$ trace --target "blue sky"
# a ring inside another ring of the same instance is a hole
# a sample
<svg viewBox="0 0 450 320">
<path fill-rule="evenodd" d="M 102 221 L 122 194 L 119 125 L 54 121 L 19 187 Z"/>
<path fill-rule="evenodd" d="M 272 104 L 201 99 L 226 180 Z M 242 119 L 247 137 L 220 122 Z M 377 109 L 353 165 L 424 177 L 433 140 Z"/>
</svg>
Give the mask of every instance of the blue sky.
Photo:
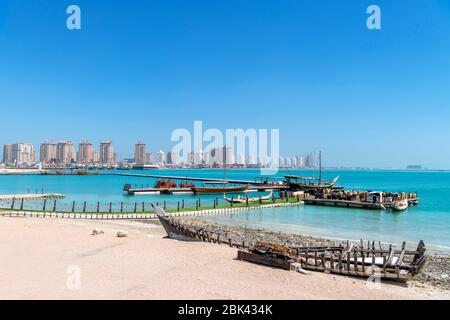
<svg viewBox="0 0 450 320">
<path fill-rule="evenodd" d="M 281 154 L 290 155 L 323 149 L 326 165 L 399 166 L 416 163 L 435 168 L 450 168 L 450 125 L 450 4 L 447 0 L 385 1 L 347 0 L 343 1 L 259 0 L 190 0 L 67 1 L 61 0 L 0 0 L 0 144 L 21 140 L 39 145 L 45 139 L 78 141 L 88 139 L 95 143 L 105 139 L 112 139 L 120 157 L 132 156 L 134 143 L 143 139 L 151 150 L 171 149 L 170 134 L 176 128 L 192 128 L 194 120 L 202 120 L 205 128 L 280 128 Z M 69 31 L 66 27 L 66 7 L 71 4 L 78 4 L 82 11 L 82 31 Z M 382 13 L 382 29 L 374 32 L 366 28 L 366 8 L 371 4 L 380 5 Z"/>
</svg>

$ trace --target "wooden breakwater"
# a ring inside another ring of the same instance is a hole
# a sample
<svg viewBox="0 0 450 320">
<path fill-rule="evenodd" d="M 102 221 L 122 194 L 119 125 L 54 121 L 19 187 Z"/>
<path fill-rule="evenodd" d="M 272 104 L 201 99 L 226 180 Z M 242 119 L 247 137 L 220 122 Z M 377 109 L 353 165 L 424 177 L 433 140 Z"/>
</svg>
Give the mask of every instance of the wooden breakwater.
<svg viewBox="0 0 450 320">
<path fill-rule="evenodd" d="M 7 210 L 0 211 L 0 216 L 7 217 L 20 217 L 43 218 L 83 219 L 104 220 L 133 220 L 154 219 L 158 218 L 154 212 L 126 213 L 88 213 L 65 212 L 41 211 L 11 210 Z M 252 206 L 237 206 L 198 210 L 189 210 L 169 213 L 170 218 L 171 217 L 200 216 L 209 215 L 229 214 L 256 210 L 258 209 L 288 207 L 304 205 L 302 201 L 297 202 L 277 203 L 264 204 Z"/>
<path fill-rule="evenodd" d="M 11 200 L 45 200 L 62 199 L 66 196 L 62 194 L 53 193 L 39 194 L 26 193 L 28 194 L 18 194 L 4 195 L 0 195 L 0 201 Z"/>
</svg>

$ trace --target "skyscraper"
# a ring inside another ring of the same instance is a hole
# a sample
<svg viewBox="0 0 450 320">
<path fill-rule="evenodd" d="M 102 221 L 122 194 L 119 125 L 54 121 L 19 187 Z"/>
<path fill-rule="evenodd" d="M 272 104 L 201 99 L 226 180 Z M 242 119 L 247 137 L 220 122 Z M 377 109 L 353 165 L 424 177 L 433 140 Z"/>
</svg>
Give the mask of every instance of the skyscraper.
<svg viewBox="0 0 450 320">
<path fill-rule="evenodd" d="M 40 149 L 40 162 L 45 163 L 49 163 L 58 161 L 57 160 L 57 144 L 48 140 L 41 144 Z"/>
<path fill-rule="evenodd" d="M 104 141 L 100 143 L 99 159 L 100 163 L 110 165 L 115 163 L 115 156 L 114 149 L 113 145 L 111 141 Z"/>
<path fill-rule="evenodd" d="M 2 162 L 7 165 L 10 165 L 14 163 L 13 156 L 13 145 L 11 144 L 5 144 L 3 150 L 3 160 Z"/>
<path fill-rule="evenodd" d="M 63 141 L 57 143 L 57 162 L 60 164 L 67 165 L 72 163 L 75 159 L 75 148 L 73 142 L 69 141 Z"/>
<path fill-rule="evenodd" d="M 77 163 L 84 164 L 89 164 L 94 162 L 94 151 L 92 143 L 86 140 L 85 140 L 80 143 L 79 143 L 77 155 Z"/>
<path fill-rule="evenodd" d="M 17 166 L 30 165 L 35 162 L 35 153 L 34 148 L 32 144 L 24 143 L 16 143 L 12 145 L 12 153 L 13 161 Z"/>
<path fill-rule="evenodd" d="M 157 160 L 158 164 L 164 164 L 165 162 L 165 152 L 161 150 L 157 153 Z"/>
<path fill-rule="evenodd" d="M 177 156 L 175 152 L 168 152 L 167 155 L 167 164 L 171 164 L 173 165 L 177 164 Z"/>
<path fill-rule="evenodd" d="M 142 165 L 146 163 L 146 144 L 142 142 L 139 142 L 135 144 L 135 156 L 134 154 L 135 163 L 138 164 Z"/>
</svg>

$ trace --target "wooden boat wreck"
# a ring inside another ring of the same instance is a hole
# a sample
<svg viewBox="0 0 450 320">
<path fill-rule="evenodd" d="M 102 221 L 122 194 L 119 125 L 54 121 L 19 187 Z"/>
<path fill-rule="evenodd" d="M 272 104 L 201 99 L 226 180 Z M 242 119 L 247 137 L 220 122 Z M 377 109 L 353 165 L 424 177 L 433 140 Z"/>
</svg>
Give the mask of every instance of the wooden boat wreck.
<svg viewBox="0 0 450 320">
<path fill-rule="evenodd" d="M 406 250 L 406 244 L 404 241 L 400 250 L 395 250 L 390 244 L 389 249 L 383 249 L 379 242 L 379 248 L 375 248 L 375 242 L 369 242 L 366 248 L 361 240 L 361 246 L 356 246 L 351 243 L 347 242 L 347 246 L 331 247 L 311 247 L 289 248 L 284 246 L 261 242 L 250 248 L 238 251 L 238 259 L 242 260 L 290 270 L 296 269 L 317 271 L 354 276 L 365 277 L 373 276 L 385 279 L 389 279 L 401 281 L 406 281 L 410 279 L 419 272 L 426 260 L 424 241 L 420 241 L 416 250 L 412 251 Z"/>
<path fill-rule="evenodd" d="M 224 194 L 224 200 L 225 200 L 230 203 L 248 203 L 255 202 L 266 201 L 272 199 L 273 195 L 273 191 L 271 189 L 268 194 L 263 196 L 255 197 L 246 197 L 248 196 L 242 197 L 244 196 L 239 195 L 236 197 L 227 197 L 225 193 Z"/>
<path fill-rule="evenodd" d="M 290 270 L 294 270 L 302 272 L 305 270 L 318 271 L 352 276 L 367 277 L 373 276 L 382 279 L 390 279 L 400 281 L 407 281 L 416 275 L 421 270 L 426 260 L 424 241 L 420 241 L 416 250 L 406 250 L 406 242 L 403 242 L 401 248 L 397 249 L 390 245 L 386 249 L 380 242 L 368 241 L 357 244 L 347 241 L 345 245 L 322 247 L 289 247 L 282 245 L 265 242 L 259 242 L 254 245 L 237 240 L 228 238 L 227 234 L 218 234 L 202 228 L 187 226 L 172 218 L 161 208 L 152 204 L 157 216 L 170 238 L 186 241 L 200 241 L 224 244 L 238 248 L 238 259 L 244 261 Z"/>
</svg>

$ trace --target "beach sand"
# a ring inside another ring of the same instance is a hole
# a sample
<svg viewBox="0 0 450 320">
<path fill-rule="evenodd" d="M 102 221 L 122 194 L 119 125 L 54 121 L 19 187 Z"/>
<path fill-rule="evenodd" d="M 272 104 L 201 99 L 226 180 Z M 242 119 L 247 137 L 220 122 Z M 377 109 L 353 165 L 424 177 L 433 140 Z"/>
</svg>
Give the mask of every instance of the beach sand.
<svg viewBox="0 0 450 320">
<path fill-rule="evenodd" d="M 237 250 L 223 245 L 195 242 L 182 242 L 165 238 L 164 230 L 160 225 L 126 221 L 84 221 L 51 219 L 15 218 L 0 217 L 0 299 L 371 299 L 422 299 L 449 298 L 448 293 L 428 286 L 406 286 L 394 283 L 383 283 L 377 288 L 369 287 L 364 279 L 333 275 L 316 272 L 306 275 L 262 266 L 236 260 Z M 119 239 L 116 235 L 119 230 L 127 231 L 128 237 Z M 105 233 L 97 236 L 90 235 L 95 228 L 101 228 Z"/>
</svg>

